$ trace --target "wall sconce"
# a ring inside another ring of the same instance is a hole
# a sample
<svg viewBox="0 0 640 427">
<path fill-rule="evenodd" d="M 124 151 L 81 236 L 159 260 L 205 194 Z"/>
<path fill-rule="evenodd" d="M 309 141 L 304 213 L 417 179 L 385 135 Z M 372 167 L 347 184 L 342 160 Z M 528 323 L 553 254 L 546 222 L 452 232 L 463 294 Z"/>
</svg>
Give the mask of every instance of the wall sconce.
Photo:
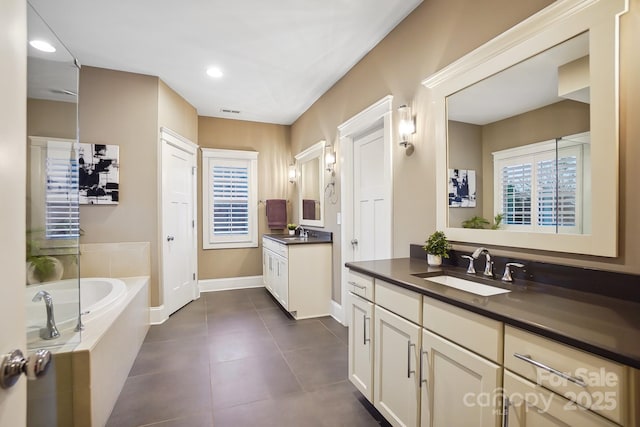
<svg viewBox="0 0 640 427">
<path fill-rule="evenodd" d="M 405 105 L 401 105 L 398 109 L 399 120 L 398 125 L 399 140 L 399 144 L 405 148 L 412 145 L 409 140 L 411 135 L 415 133 L 415 124 L 411 110 L 409 106 Z"/>
<path fill-rule="evenodd" d="M 326 169 L 328 172 L 332 172 L 334 168 L 334 166 L 336 162 L 336 158 L 335 151 L 333 151 L 332 147 L 328 147 L 326 148 L 325 159 L 325 165 Z"/>
<path fill-rule="evenodd" d="M 288 179 L 290 183 L 295 183 L 297 179 L 297 172 L 295 164 L 291 164 L 288 168 Z"/>
</svg>

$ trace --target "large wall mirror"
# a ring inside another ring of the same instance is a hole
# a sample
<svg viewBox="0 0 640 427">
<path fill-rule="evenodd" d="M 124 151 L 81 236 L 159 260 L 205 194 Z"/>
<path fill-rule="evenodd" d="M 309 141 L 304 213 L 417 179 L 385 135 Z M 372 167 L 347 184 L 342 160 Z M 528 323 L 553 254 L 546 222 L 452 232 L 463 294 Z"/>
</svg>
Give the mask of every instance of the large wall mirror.
<svg viewBox="0 0 640 427">
<path fill-rule="evenodd" d="M 425 80 L 423 84 L 432 90 L 435 114 L 433 123 L 429 123 L 437 148 L 437 226 L 455 241 L 606 256 L 617 256 L 618 180 L 618 18 L 628 7 L 625 0 L 606 1 L 563 0 L 555 3 Z"/>
<path fill-rule="evenodd" d="M 299 172 L 298 204 L 299 222 L 302 225 L 324 227 L 324 208 L 323 204 L 324 174 L 323 161 L 324 157 L 325 141 L 320 141 L 302 152 L 295 156 Z"/>
</svg>

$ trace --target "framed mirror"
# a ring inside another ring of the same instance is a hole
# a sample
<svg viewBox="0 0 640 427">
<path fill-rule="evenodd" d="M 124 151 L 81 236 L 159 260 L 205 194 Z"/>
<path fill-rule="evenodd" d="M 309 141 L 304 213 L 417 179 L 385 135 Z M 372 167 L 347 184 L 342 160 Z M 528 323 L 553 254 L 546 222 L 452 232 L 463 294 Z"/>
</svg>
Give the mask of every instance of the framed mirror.
<svg viewBox="0 0 640 427">
<path fill-rule="evenodd" d="M 298 205 L 299 221 L 300 225 L 324 227 L 324 206 L 323 202 L 324 184 L 324 168 L 323 161 L 326 142 L 324 140 L 317 143 L 295 156 L 296 161 L 299 172 Z"/>
<path fill-rule="evenodd" d="M 617 253 L 618 202 L 618 18 L 628 7 L 625 0 L 605 1 L 564 0 L 558 1 L 425 80 L 423 84 L 431 90 L 435 113 L 433 123 L 427 124 L 436 142 L 437 166 L 437 227 L 455 241 L 615 257 Z"/>
</svg>

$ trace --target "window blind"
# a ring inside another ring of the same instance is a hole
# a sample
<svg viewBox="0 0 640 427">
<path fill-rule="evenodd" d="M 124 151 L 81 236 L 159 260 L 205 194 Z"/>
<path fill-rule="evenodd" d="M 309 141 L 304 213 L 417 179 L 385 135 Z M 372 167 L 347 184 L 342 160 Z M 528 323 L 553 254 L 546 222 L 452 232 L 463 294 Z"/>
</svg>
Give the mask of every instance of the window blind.
<svg viewBox="0 0 640 427">
<path fill-rule="evenodd" d="M 212 181 L 211 186 L 213 194 L 213 205 L 212 228 L 214 235 L 249 235 L 249 168 L 223 165 L 214 165 L 212 169 Z"/>
<path fill-rule="evenodd" d="M 47 239 L 74 239 L 80 236 L 78 188 L 79 181 L 78 172 L 78 164 L 73 151 L 68 148 L 64 149 L 51 147 L 47 150 L 46 169 L 45 215 L 45 235 Z"/>
<path fill-rule="evenodd" d="M 519 163 L 502 167 L 501 176 L 503 222 L 506 224 L 521 225 L 527 225 L 531 224 L 531 195 L 532 167 L 532 163 Z"/>
</svg>

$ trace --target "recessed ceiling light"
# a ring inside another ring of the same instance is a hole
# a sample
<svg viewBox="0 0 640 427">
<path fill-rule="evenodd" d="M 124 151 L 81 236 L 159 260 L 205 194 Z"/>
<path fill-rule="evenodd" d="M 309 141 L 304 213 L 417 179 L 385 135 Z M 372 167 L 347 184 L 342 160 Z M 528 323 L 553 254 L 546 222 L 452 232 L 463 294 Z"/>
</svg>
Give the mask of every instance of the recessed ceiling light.
<svg viewBox="0 0 640 427">
<path fill-rule="evenodd" d="M 224 75 L 222 71 L 219 67 L 211 67 L 206 70 L 207 75 L 208 75 L 213 78 L 220 78 Z"/>
<path fill-rule="evenodd" d="M 44 52 L 51 53 L 55 52 L 56 48 L 48 42 L 47 42 L 43 40 L 33 40 L 28 43 L 34 48 Z"/>
</svg>

